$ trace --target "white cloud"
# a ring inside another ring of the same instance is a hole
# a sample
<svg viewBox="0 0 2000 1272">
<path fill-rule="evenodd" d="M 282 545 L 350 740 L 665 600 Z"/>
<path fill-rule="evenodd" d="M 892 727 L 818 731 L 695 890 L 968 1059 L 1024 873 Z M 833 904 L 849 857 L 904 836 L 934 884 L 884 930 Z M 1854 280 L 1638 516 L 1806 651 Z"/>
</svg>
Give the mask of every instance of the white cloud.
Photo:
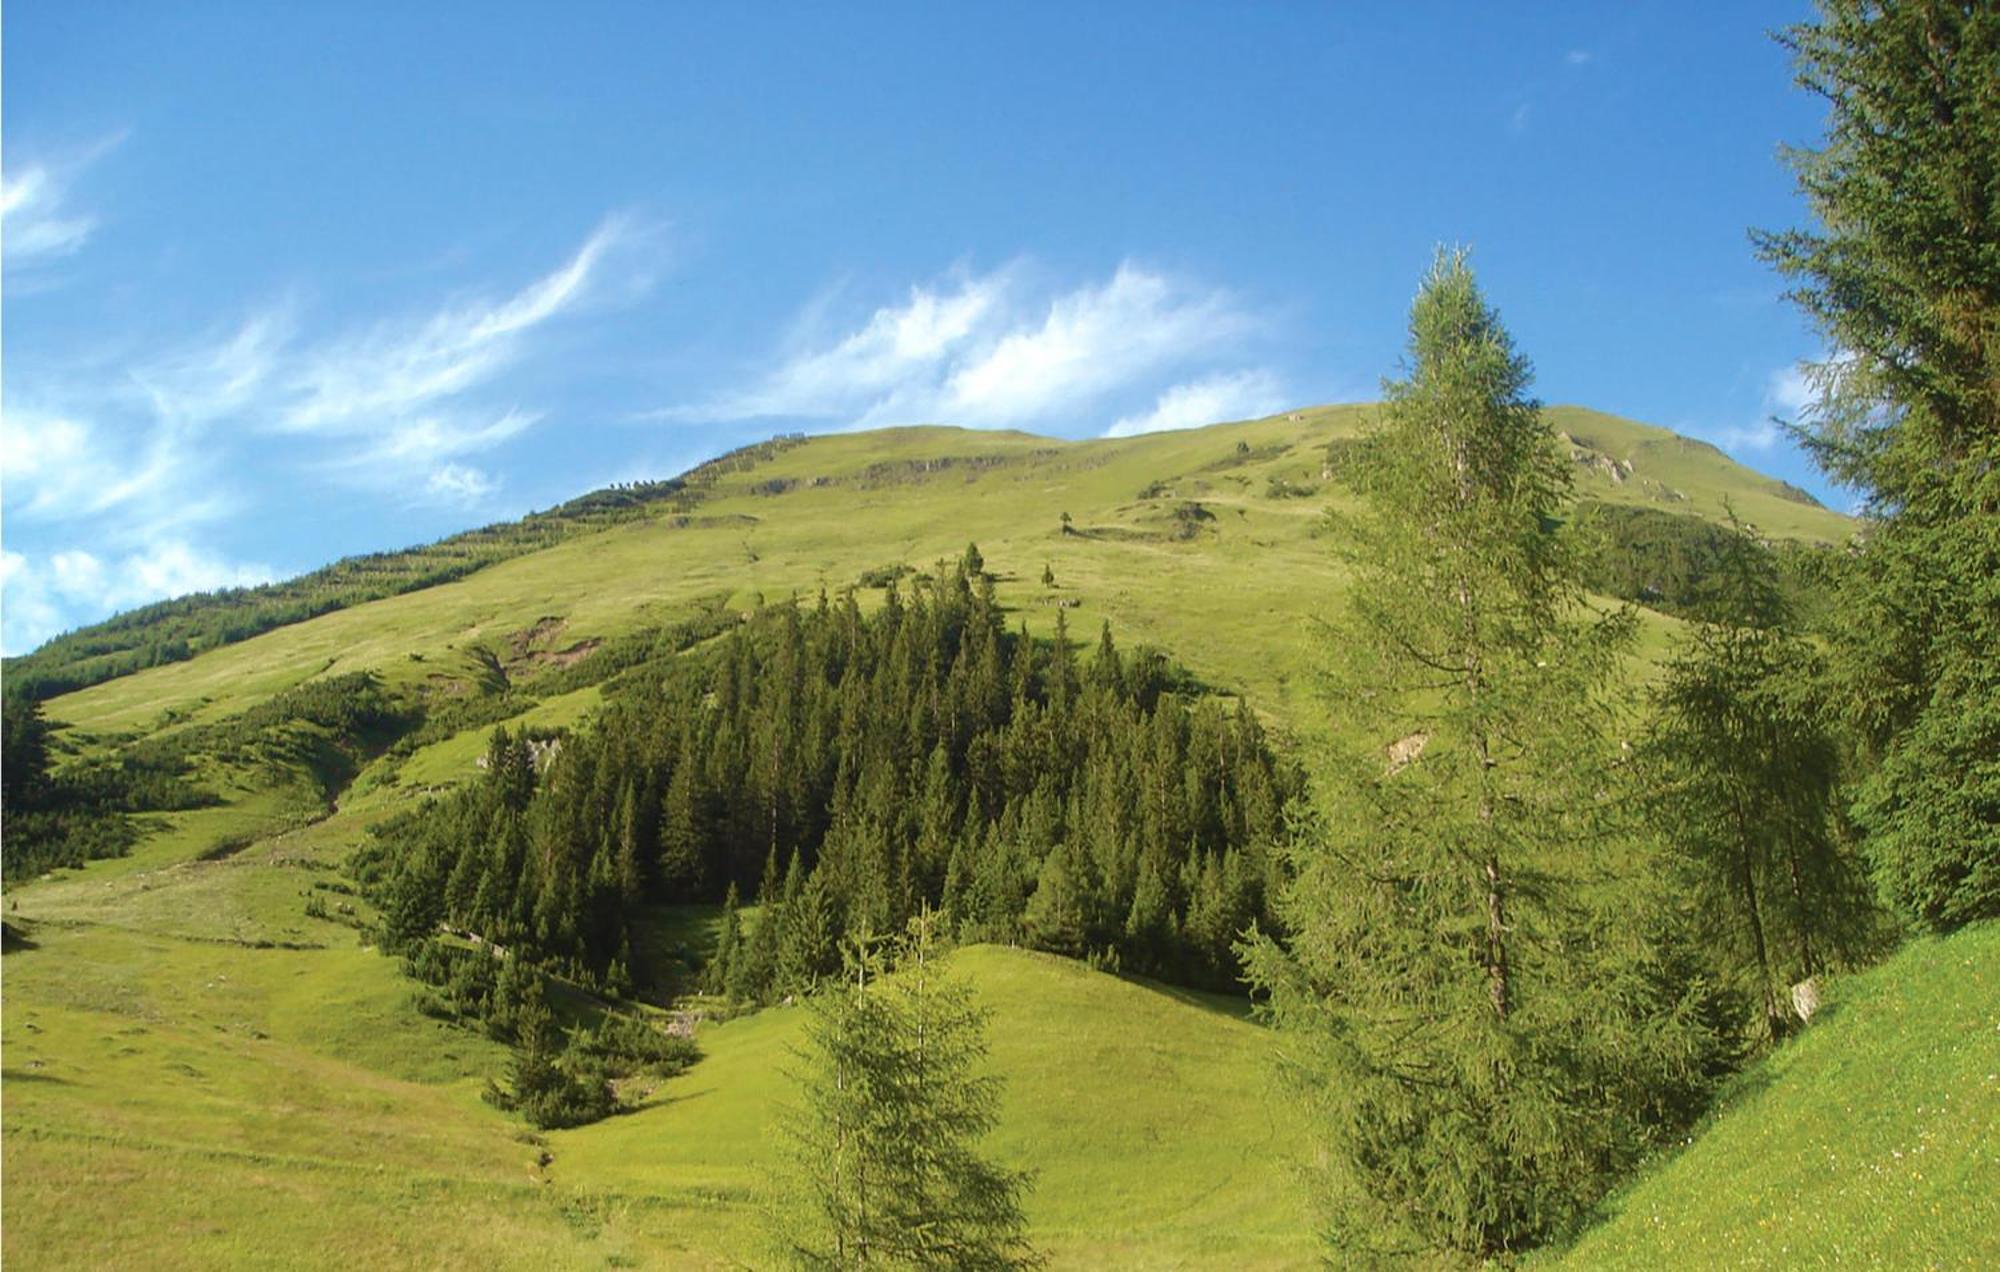
<svg viewBox="0 0 2000 1272">
<path fill-rule="evenodd" d="M 203 519 L 220 493 L 211 489 L 204 498 L 190 479 L 195 458 L 181 430 L 168 426 L 143 427 L 136 432 L 111 430 L 76 412 L 51 413 L 9 402 L 0 434 L 0 478 L 5 484 L 9 515 L 50 522 L 101 520 L 109 514 L 141 517 L 153 530 Z"/>
<path fill-rule="evenodd" d="M 1565 56 L 1565 64 L 1572 67 L 1581 67 L 1594 61 L 1595 55 L 1592 50 L 1578 48 L 1569 50 Z"/>
<path fill-rule="evenodd" d="M 1507 127 L 1510 134 L 1516 136 L 1524 135 L 1531 125 L 1533 113 L 1532 103 L 1523 102 L 1516 107 L 1509 116 Z"/>
<path fill-rule="evenodd" d="M 1719 441 L 1726 450 L 1769 451 L 1785 437 L 1783 423 L 1795 422 L 1811 408 L 1817 397 L 1811 364 L 1795 363 L 1771 372 L 1767 377 L 1762 390 L 1758 419 L 1755 423 L 1723 429 Z"/>
<path fill-rule="evenodd" d="M 230 334 L 214 341 L 172 351 L 130 370 L 130 379 L 158 419 L 176 425 L 197 427 L 234 416 L 263 403 L 274 386 L 274 378 L 294 333 L 290 312 L 276 309 L 252 316 Z"/>
<path fill-rule="evenodd" d="M 505 300 L 450 306 L 417 323 L 389 324 L 299 355 L 282 390 L 286 400 L 276 417 L 276 427 L 287 432 L 373 439 L 357 456 L 357 463 L 403 462 L 413 471 L 429 472 L 436 460 L 506 440 L 534 422 L 534 416 L 508 411 L 495 423 L 466 422 L 455 403 L 505 370 L 526 352 L 523 338 L 536 327 L 577 306 L 588 294 L 594 270 L 626 234 L 621 222 L 612 221 L 599 228 L 565 265 Z"/>
<path fill-rule="evenodd" d="M 1010 332 L 982 357 L 955 370 L 947 382 L 944 405 L 952 420 L 995 424 L 1046 418 L 1057 411 L 1081 404 L 1182 359 L 1205 355 L 1233 343 L 1249 330 L 1252 321 L 1224 294 L 1195 292 L 1160 275 L 1127 264 L 1103 287 L 1082 289 L 1055 299 L 1039 326 Z"/>
<path fill-rule="evenodd" d="M 442 501 L 468 504 L 478 502 L 498 488 L 496 480 L 480 469 L 460 464 L 446 464 L 432 472 L 427 484 L 427 492 Z"/>
<path fill-rule="evenodd" d="M 43 166 L 31 166 L 14 176 L 0 175 L 0 256 L 10 268 L 75 253 L 82 248 L 97 225 L 94 217 L 66 213 L 64 207 L 66 191 L 60 177 Z"/>
<path fill-rule="evenodd" d="M 717 418 L 748 418 L 760 416 L 830 416 L 866 408 L 869 402 L 904 391 L 914 382 L 935 383 L 937 371 L 999 312 L 1010 283 L 1005 271 L 980 278 L 963 278 L 945 293 L 912 287 L 907 304 L 878 309 L 860 329 L 822 350 L 801 350 L 756 388 L 721 400 L 708 414 Z"/>
<path fill-rule="evenodd" d="M 33 374 L 8 366 L 0 456 L 10 547 L 37 546 L 7 554 L 0 588 L 6 614 L 0 635 L 9 651 L 28 647 L 67 627 L 163 596 L 263 580 L 270 571 L 225 560 L 194 545 L 187 533 L 238 508 L 243 436 L 258 431 L 285 435 L 299 465 L 358 485 L 397 488 L 418 498 L 463 505 L 477 503 L 499 487 L 496 478 L 465 461 L 532 428 L 539 414 L 485 400 L 498 377 L 530 353 L 531 332 L 589 299 L 607 253 L 638 236 L 611 220 L 555 271 L 498 300 L 450 305 L 424 318 L 316 341 L 300 340 L 291 306 L 272 308 L 210 339 L 77 371 Z M 40 196 L 9 186 L 10 210 Z M 620 279 L 643 277 L 645 261 Z"/>
<path fill-rule="evenodd" d="M 0 260 L 8 270 L 39 265 L 81 251 L 97 227 L 97 217 L 69 209 L 69 190 L 78 176 L 95 161 L 123 141 L 123 134 L 115 134 L 83 150 L 56 161 L 12 163 L 0 175 Z"/>
<path fill-rule="evenodd" d="M 289 307 L 269 309 L 213 340 L 166 352 L 112 375 L 76 376 L 35 400 L 10 385 L 0 456 L 14 512 L 46 520 L 98 518 L 117 509 L 143 525 L 129 537 L 148 540 L 164 529 L 214 517 L 228 506 L 226 484 L 206 479 L 216 464 L 219 424 L 326 439 L 325 453 L 301 455 L 303 463 L 366 484 L 439 493 L 432 481 L 442 465 L 505 443 L 537 422 L 536 412 L 480 405 L 473 395 L 527 353 L 527 333 L 580 302 L 600 261 L 622 233 L 615 221 L 598 230 L 564 266 L 501 301 L 444 308 L 426 319 L 301 346 Z M 468 501 L 494 486 L 460 479 L 446 482 L 455 500 Z"/>
<path fill-rule="evenodd" d="M 524 432 L 538 421 L 539 415 L 511 409 L 492 419 L 481 419 L 466 415 L 417 417 L 404 422 L 397 430 L 383 434 L 374 444 L 338 462 L 341 466 L 386 467 L 392 471 L 432 470 L 439 461 L 485 451 Z"/>
<path fill-rule="evenodd" d="M 1153 409 L 1147 414 L 1124 417 L 1112 425 L 1105 436 L 1122 437 L 1162 431 L 1200 427 L 1218 422 L 1256 418 L 1273 413 L 1286 405 L 1278 378 L 1268 370 L 1256 369 L 1237 373 L 1215 375 L 1174 386 L 1161 393 Z"/>
<path fill-rule="evenodd" d="M 849 334 L 816 343 L 808 340 L 752 385 L 699 403 L 650 413 L 651 418 L 694 421 L 779 417 L 833 420 L 860 427 L 937 422 L 992 427 L 1071 422 L 1111 394 L 1146 388 L 1164 375 L 1227 355 L 1258 325 L 1229 294 L 1195 286 L 1129 262 L 1103 282 L 1036 299 L 1020 265 L 981 275 L 958 275 L 939 285 L 913 287 L 905 303 L 879 308 Z"/>
<path fill-rule="evenodd" d="M 194 592 L 253 585 L 271 580 L 272 570 L 261 564 L 231 562 L 202 552 L 183 541 L 171 540 L 109 560 L 82 549 L 68 548 L 34 560 L 11 550 L 0 554 L 0 649 L 10 655 L 28 651 L 73 625 L 67 616 L 77 613 L 100 614 Z"/>
</svg>

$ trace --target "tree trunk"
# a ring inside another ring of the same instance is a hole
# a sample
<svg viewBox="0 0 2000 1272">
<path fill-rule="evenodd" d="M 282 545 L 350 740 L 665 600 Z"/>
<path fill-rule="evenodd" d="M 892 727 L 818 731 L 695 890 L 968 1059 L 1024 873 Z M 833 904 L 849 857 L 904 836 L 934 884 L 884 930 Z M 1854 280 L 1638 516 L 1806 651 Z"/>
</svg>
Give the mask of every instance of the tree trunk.
<svg viewBox="0 0 2000 1272">
<path fill-rule="evenodd" d="M 1510 1012 L 1509 970 L 1505 942 L 1506 925 L 1504 888 L 1499 857 L 1492 845 L 1493 802 L 1486 782 L 1492 765 L 1489 740 L 1482 732 L 1476 740 L 1481 769 L 1478 816 L 1487 838 L 1486 853 L 1483 870 L 1486 890 L 1486 966 L 1491 1000 L 1497 1016 L 1504 1023 Z"/>
<path fill-rule="evenodd" d="M 1490 995 L 1497 1015 L 1504 1022 L 1510 1011 L 1509 990 L 1509 972 L 1503 935 L 1505 930 L 1505 915 L 1499 863 L 1496 856 L 1489 855 L 1485 867 L 1487 886 L 1488 947 L 1487 954 Z"/>
<path fill-rule="evenodd" d="M 1772 988 L 1772 978 L 1764 929 L 1757 900 L 1752 859 L 1747 847 L 1740 854 L 1740 883 L 1752 934 L 1760 980 L 1760 988 L 1765 1006 L 1767 1029 L 1774 1039 L 1780 1031 L 1781 1012 Z"/>
<path fill-rule="evenodd" d="M 1817 974 L 1819 970 L 1811 942 L 1809 926 L 1807 922 L 1808 911 L 1799 857 L 1795 845 L 1787 853 L 1791 889 L 1793 894 L 1798 926 L 1797 932 L 1801 967 L 1800 979 L 1808 979 Z"/>
</svg>

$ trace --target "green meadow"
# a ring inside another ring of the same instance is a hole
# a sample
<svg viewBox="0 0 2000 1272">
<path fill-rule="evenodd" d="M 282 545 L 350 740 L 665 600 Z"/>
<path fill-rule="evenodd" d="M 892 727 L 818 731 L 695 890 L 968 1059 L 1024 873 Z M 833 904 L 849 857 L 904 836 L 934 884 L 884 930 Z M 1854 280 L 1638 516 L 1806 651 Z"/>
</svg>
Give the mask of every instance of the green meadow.
<svg viewBox="0 0 2000 1272">
<path fill-rule="evenodd" d="M 1556 1261 L 1582 1267 L 1781 1267 L 1786 1266 L 1987 1267 L 2000 1258 L 2000 943 L 2000 925 L 1989 923 L 1947 937 L 1918 940 L 1881 965 L 1837 984 L 1809 1030 L 1740 1077 L 1692 1142 L 1609 1200 L 1598 1223 Z"/>
<path fill-rule="evenodd" d="M 311 772 L 212 764 L 201 772 L 219 806 L 154 816 L 133 853 L 11 887 L 6 918 L 25 938 L 4 961 L 4 1255 L 22 1267 L 342 1267 L 563 1268 L 761 1265 L 761 1196 L 803 1013 L 783 1006 L 700 1026 L 701 1062 L 633 1097 L 634 1110 L 585 1127 L 537 1134 L 480 1098 L 508 1049 L 411 1010 L 412 983 L 367 944 L 347 862 L 376 820 L 477 774 L 490 719 L 396 757 L 378 756 L 332 793 Z M 480 570 L 463 580 L 339 611 L 50 701 L 62 746 L 79 755 L 233 714 L 305 681 L 364 669 L 440 703 L 471 694 L 496 662 L 522 699 L 508 726 L 578 727 L 602 701 L 597 685 L 541 695 L 536 679 L 602 642 L 724 603 L 735 612 L 846 587 L 887 566 L 921 570 L 978 542 L 1013 624 L 1047 637 L 1061 614 L 1078 643 L 1110 620 L 1121 643 L 1169 650 L 1209 691 L 1242 696 L 1289 737 L 1315 730 L 1315 621 L 1340 599 L 1343 571 L 1327 528 L 1329 444 L 1354 436 L 1371 407 L 1329 407 L 1195 431 L 1087 443 L 937 428 L 818 437 L 721 479 L 692 515 L 661 512 Z M 1695 1142 L 1621 1193 L 1564 1256 L 1581 1267 L 1818 1262 L 1940 1265 L 1993 1256 L 2000 1121 L 2000 947 L 1990 927 L 1923 944 L 1833 989 L 1822 1021 L 1744 1076 Z M 1310 1266 L 1318 1249 L 1290 1170 L 1305 1146 L 1270 1081 L 1272 1037 L 1237 999 L 1201 995 L 1023 950 L 976 944 L 951 956 L 990 1012 L 990 1064 L 1007 1082 L 993 1156 L 1036 1173 L 1027 1208 L 1032 1237 L 1060 1268 Z M 1572 440 L 1581 495 L 1719 519 L 1728 511 L 1770 537 L 1837 543 L 1852 525 L 1693 441 L 1579 408 L 1554 408 L 1551 421 Z M 662 914 L 655 940 L 699 944 L 712 914 Z M 1635 675 L 1665 651 L 1673 620 L 1646 615 Z"/>
</svg>

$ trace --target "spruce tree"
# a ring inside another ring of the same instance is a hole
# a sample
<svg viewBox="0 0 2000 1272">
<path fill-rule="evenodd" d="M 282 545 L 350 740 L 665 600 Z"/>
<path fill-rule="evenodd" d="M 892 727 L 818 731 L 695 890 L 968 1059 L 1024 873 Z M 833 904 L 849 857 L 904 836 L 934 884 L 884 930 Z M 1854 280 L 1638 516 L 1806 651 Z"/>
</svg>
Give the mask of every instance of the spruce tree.
<svg viewBox="0 0 2000 1272">
<path fill-rule="evenodd" d="M 1090 931 L 1084 891 L 1077 878 L 1081 855 L 1068 848 L 1059 847 L 1049 853 L 1040 871 L 1035 889 L 1025 908 L 1022 925 L 1026 941 L 1036 948 L 1072 957 L 1082 957 Z"/>
<path fill-rule="evenodd" d="M 784 907 L 774 848 L 768 853 L 757 896 L 758 912 L 756 925 L 742 946 L 742 955 L 731 967 L 730 991 L 733 996 L 750 1001 L 760 1001 L 771 997 L 776 982 L 780 942 L 784 927 Z"/>
<path fill-rule="evenodd" d="M 660 858 L 658 872 L 671 897 L 681 900 L 693 894 L 703 881 L 705 872 L 704 854 L 709 848 L 709 828 L 699 762 L 691 733 L 682 737 L 678 763 L 674 766 L 662 799 L 658 837 Z"/>
<path fill-rule="evenodd" d="M 1529 392 L 1530 369 L 1479 292 L 1463 253 L 1440 253 L 1412 308 L 1408 378 L 1387 386 L 1387 405 L 1354 475 L 1365 497 L 1346 615 L 1329 637 L 1331 735 L 1314 770 L 1304 823 L 1284 847 L 1289 879 L 1272 907 L 1288 941 L 1252 940 L 1244 957 L 1279 1032 L 1285 1076 L 1301 1099 L 1324 1164 L 1315 1174 L 1325 1234 L 1342 1261 L 1424 1249 L 1488 1257 L 1538 1240 L 1578 1213 L 1642 1147 L 1630 1110 L 1607 1103 L 1600 1050 L 1633 1033 L 1673 1037 L 1670 1001 L 1592 992 L 1595 985 L 1630 983 L 1607 966 L 1606 925 L 1593 922 L 1591 876 L 1601 854 L 1612 757 L 1606 691 L 1630 629 L 1630 614 L 1599 615 L 1584 607 L 1576 562 L 1558 525 L 1567 504 L 1568 466 Z"/>
<path fill-rule="evenodd" d="M 733 991 L 733 970 L 741 957 L 742 944 L 739 894 L 735 884 L 731 882 L 726 896 L 715 950 L 704 971 L 702 988 L 704 992 L 727 996 Z"/>
<path fill-rule="evenodd" d="M 790 1148 L 774 1215 L 776 1234 L 784 1256 L 801 1267 L 846 1269 L 871 1266 L 1002 1270 L 1036 1266 L 1041 1261 L 1026 1241 L 1021 1198 L 1030 1178 L 986 1160 L 977 1147 L 997 1122 L 1001 1079 L 985 1072 L 985 1018 L 968 985 L 943 972 L 935 915 L 927 911 L 911 921 L 893 977 L 882 979 L 879 955 L 863 946 L 851 952 L 843 983 L 814 999 L 805 1048 L 797 1055 L 802 1104 L 784 1125 Z"/>
<path fill-rule="evenodd" d="M 1833 357 L 1815 370 L 1818 398 L 1796 430 L 1828 473 L 1866 496 L 1868 527 L 1834 635 L 1850 713 L 1867 745 L 1873 769 L 1854 791 L 1853 810 L 1885 895 L 1911 920 L 1939 930 L 2000 913 L 2000 644 L 2000 249 L 2000 9 L 1986 0 L 1883 4 L 1882 0 L 1822 0 L 1817 21 L 1792 27 L 1779 38 L 1795 54 L 1798 82 L 1830 107 L 1825 143 L 1788 156 L 1817 226 L 1757 236 L 1762 255 L 1792 283 L 1791 297 L 1819 326 Z"/>
</svg>

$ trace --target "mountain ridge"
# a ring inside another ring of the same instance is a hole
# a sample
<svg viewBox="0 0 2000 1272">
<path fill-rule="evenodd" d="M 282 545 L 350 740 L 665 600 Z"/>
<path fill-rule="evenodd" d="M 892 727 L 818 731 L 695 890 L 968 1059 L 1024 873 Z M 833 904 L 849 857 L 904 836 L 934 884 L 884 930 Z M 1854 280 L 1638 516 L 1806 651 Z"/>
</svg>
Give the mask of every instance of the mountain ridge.
<svg viewBox="0 0 2000 1272">
<path fill-rule="evenodd" d="M 1300 408 L 1260 419 L 1130 438 L 1074 440 L 934 425 L 807 437 L 795 433 L 737 449 L 666 481 L 591 492 L 528 518 L 451 536 L 430 548 L 540 533 L 549 539 L 387 595 L 367 596 L 49 696 L 51 716 L 81 725 L 133 729 L 166 712 L 213 713 L 319 675 L 369 668 L 396 680 L 424 679 L 466 645 L 504 640 L 556 617 L 570 642 L 608 640 L 672 616 L 699 595 L 723 592 L 738 610 L 785 596 L 856 585 L 869 571 L 922 568 L 977 538 L 1013 576 L 1000 583 L 1037 633 L 1048 634 L 1047 610 L 1068 608 L 1073 631 L 1155 607 L 1103 576 L 1121 563 L 1143 570 L 1184 543 L 1220 546 L 1241 566 L 1256 569 L 1261 546 L 1274 568 L 1326 575 L 1310 545 L 1320 505 L 1333 496 L 1326 447 L 1358 434 L 1375 405 Z M 1579 498 L 1719 520 L 1730 510 L 1770 538 L 1826 543 L 1844 539 L 1855 523 L 1826 509 L 1797 503 L 1780 484 L 1689 438 L 1582 407 L 1547 407 L 1551 427 L 1571 440 Z M 133 627 L 129 614 L 72 634 L 6 664 L 9 680 L 48 673 L 48 650 L 112 627 Z M 692 565 L 703 587 L 632 582 L 654 564 Z M 1223 683 L 1275 689 L 1277 672 L 1218 667 Z M 1174 623 L 1142 622 L 1141 640 L 1168 645 Z M 1028 577 L 1054 566 L 1059 586 L 1038 591 Z M 228 593 L 208 607 L 226 615 L 243 599 Z M 1091 589 L 1063 586 L 1066 561 Z M 339 564 L 273 586 L 284 590 Z M 381 640 L 383 624 L 411 639 Z M 1258 643 L 1266 646 L 1277 634 L 1268 621 Z M 407 675 L 415 660 L 429 663 L 421 677 Z M 418 558 L 429 548 L 376 556 Z M 1085 544 L 1104 561 L 1078 560 Z"/>
</svg>

